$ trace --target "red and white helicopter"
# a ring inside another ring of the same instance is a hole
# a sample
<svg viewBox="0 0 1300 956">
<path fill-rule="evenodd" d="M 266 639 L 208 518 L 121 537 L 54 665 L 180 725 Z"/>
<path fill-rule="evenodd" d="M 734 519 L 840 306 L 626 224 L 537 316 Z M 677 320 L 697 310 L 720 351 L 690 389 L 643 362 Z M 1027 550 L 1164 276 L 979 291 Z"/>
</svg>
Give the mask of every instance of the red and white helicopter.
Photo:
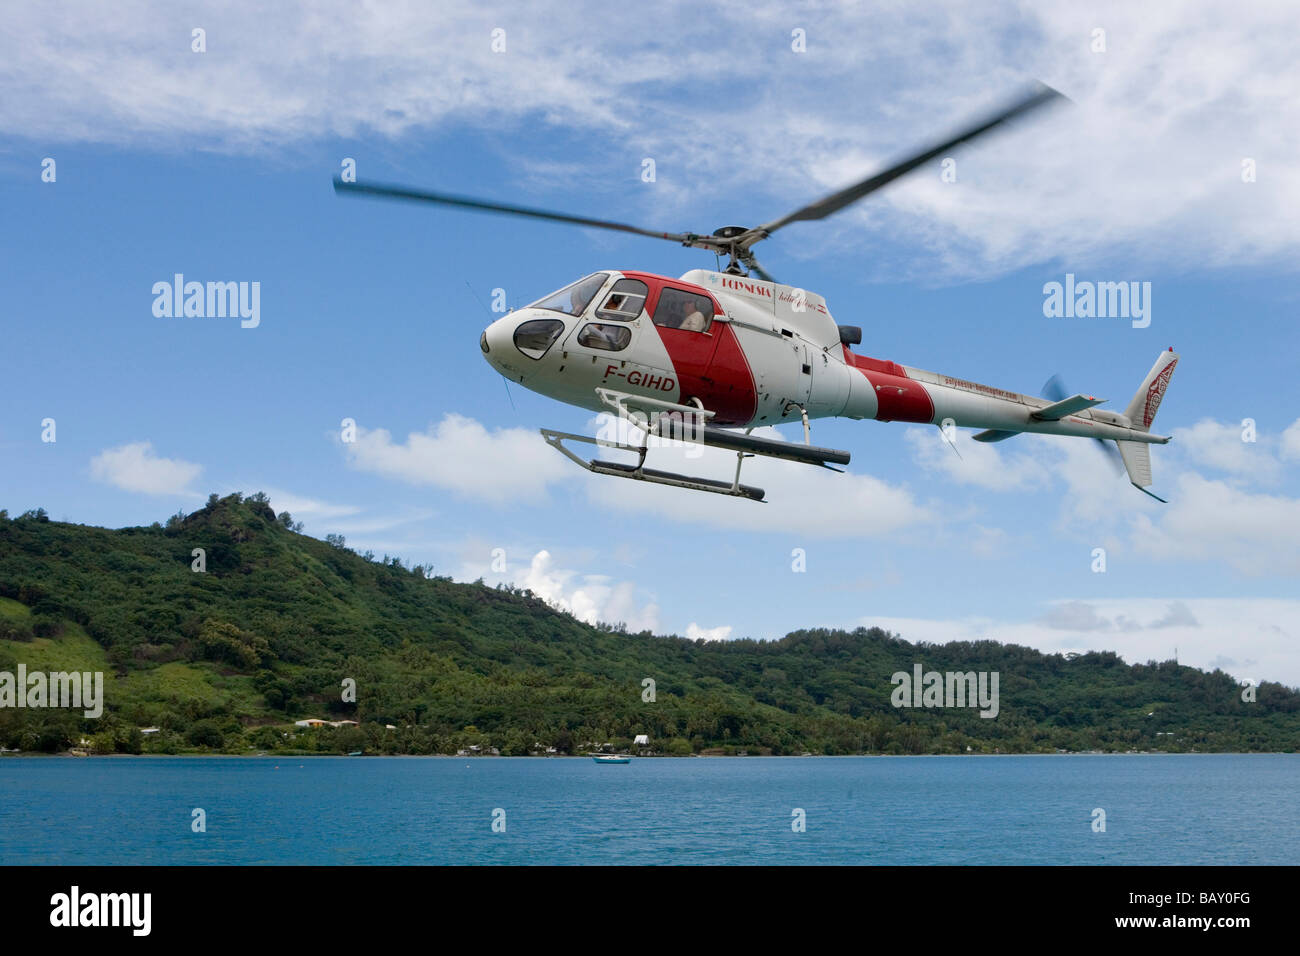
<svg viewBox="0 0 1300 956">
<path fill-rule="evenodd" d="M 724 272 L 695 269 L 676 279 L 643 271 L 607 270 L 596 272 L 492 323 L 479 339 L 486 360 L 503 376 L 539 393 L 585 409 L 615 412 L 641 431 L 639 443 L 542 429 L 544 439 L 577 463 L 596 473 L 762 500 L 764 490 L 740 483 L 740 469 L 746 457 L 762 455 L 828 467 L 849 463 L 850 453 L 811 445 L 809 421 L 830 416 L 984 429 L 974 439 L 993 443 L 1027 431 L 1114 441 L 1132 485 L 1152 496 L 1149 445 L 1171 440 L 1149 431 L 1179 357 L 1172 349 L 1161 354 L 1123 413 L 1096 408 L 1105 400 L 1058 390 L 1047 400 L 857 354 L 850 347 L 861 343 L 860 327 L 836 324 L 822 296 L 775 281 L 755 260 L 751 246 L 792 222 L 823 219 L 959 145 L 1061 97 L 1054 89 L 1041 87 L 957 135 L 846 188 L 759 227 L 722 227 L 711 234 L 663 233 L 624 224 L 391 185 L 334 180 L 337 192 L 428 202 L 607 229 L 669 240 L 729 257 Z M 698 442 L 737 453 L 736 471 L 730 482 L 645 468 L 651 437 Z M 636 464 L 581 457 L 564 444 L 570 440 L 636 453 Z M 804 423 L 804 444 L 750 435 L 753 428 L 793 421 Z"/>
</svg>

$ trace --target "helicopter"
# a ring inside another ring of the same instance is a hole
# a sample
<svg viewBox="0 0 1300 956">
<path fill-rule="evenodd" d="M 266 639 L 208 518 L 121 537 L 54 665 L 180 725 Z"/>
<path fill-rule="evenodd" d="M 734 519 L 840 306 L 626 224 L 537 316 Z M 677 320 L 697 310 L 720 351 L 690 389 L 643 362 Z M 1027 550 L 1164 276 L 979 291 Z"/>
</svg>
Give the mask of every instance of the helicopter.
<svg viewBox="0 0 1300 956">
<path fill-rule="evenodd" d="M 764 501 L 765 490 L 739 481 L 744 460 L 760 455 L 838 470 L 850 462 L 850 452 L 811 444 L 811 420 L 839 417 L 938 425 L 948 436 L 955 427 L 979 428 L 976 441 L 999 442 L 1026 432 L 1092 438 L 1122 464 L 1132 485 L 1153 498 L 1149 446 L 1171 440 L 1149 430 L 1180 356 L 1171 349 L 1161 353 L 1123 413 L 1098 408 L 1105 400 L 1079 393 L 1069 395 L 1054 376 L 1040 398 L 858 354 L 851 347 L 862 343 L 862 327 L 837 324 L 821 295 L 776 281 L 756 260 L 752 246 L 794 222 L 823 220 L 952 149 L 1066 97 L 1040 83 L 1002 108 L 948 138 L 830 195 L 756 227 L 726 226 L 709 233 L 663 232 L 611 221 L 390 184 L 334 179 L 339 194 L 406 200 L 610 230 L 676 242 L 729 260 L 719 271 L 693 269 L 676 278 L 638 270 L 599 270 L 491 323 L 479 337 L 485 361 L 508 380 L 562 402 L 592 411 L 613 413 L 634 427 L 612 436 L 589 436 L 541 428 L 542 439 L 580 466 L 598 474 Z M 730 481 L 647 468 L 648 452 L 663 441 L 705 445 L 738 455 Z M 756 427 L 801 421 L 803 444 L 751 434 Z M 577 441 L 632 454 L 636 462 L 584 457 L 567 444 Z"/>
</svg>

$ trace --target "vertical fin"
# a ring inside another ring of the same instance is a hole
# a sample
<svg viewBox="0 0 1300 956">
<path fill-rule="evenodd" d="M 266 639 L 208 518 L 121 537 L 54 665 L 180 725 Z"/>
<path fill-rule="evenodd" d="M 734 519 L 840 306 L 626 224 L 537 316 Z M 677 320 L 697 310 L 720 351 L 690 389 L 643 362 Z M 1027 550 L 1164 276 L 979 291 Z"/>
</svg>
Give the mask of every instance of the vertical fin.
<svg viewBox="0 0 1300 956">
<path fill-rule="evenodd" d="M 1133 428 L 1140 431 L 1149 431 L 1180 356 L 1171 349 L 1166 352 L 1162 352 L 1134 396 L 1125 412 Z"/>
</svg>

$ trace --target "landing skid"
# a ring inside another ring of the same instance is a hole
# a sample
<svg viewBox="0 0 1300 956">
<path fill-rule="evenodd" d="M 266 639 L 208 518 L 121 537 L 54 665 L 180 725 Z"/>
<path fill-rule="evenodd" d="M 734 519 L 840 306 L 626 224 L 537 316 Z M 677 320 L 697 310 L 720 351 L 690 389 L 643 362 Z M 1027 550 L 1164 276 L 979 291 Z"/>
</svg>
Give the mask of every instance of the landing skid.
<svg viewBox="0 0 1300 956">
<path fill-rule="evenodd" d="M 677 487 L 747 498 L 761 502 L 766 498 L 764 489 L 739 483 L 739 461 L 735 478 L 732 483 L 646 468 L 644 464 L 647 451 L 646 445 L 634 445 L 545 429 L 540 430 L 547 443 L 581 466 L 594 473 L 616 477 L 628 478 Z M 599 459 L 586 460 L 562 443 L 567 440 L 577 441 L 639 453 L 638 464 L 612 462 Z M 741 453 L 739 457 L 752 457 Z"/>
<path fill-rule="evenodd" d="M 612 408 L 624 420 L 642 432 L 642 441 L 636 444 L 546 429 L 540 430 L 545 441 L 577 464 L 593 473 L 737 497 L 764 502 L 764 489 L 740 483 L 740 472 L 745 459 L 757 456 L 770 457 L 816 465 L 838 471 L 831 463 L 847 465 L 851 455 L 844 451 L 757 437 L 708 425 L 714 413 L 696 406 L 686 405 L 601 388 L 596 390 L 602 402 Z M 736 470 L 731 482 L 645 468 L 651 437 L 696 443 L 735 452 L 737 456 Z M 586 459 L 564 445 L 568 440 L 637 453 L 637 464 L 613 462 L 597 458 Z"/>
</svg>

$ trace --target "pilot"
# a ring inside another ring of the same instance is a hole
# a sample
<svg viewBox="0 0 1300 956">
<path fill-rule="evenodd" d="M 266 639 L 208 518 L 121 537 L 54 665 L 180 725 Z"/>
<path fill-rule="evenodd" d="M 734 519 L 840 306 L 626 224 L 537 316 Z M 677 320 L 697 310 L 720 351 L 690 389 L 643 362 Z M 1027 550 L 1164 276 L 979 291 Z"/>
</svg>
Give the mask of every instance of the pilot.
<svg viewBox="0 0 1300 956">
<path fill-rule="evenodd" d="M 582 313 L 590 301 L 605 282 L 605 275 L 596 275 L 576 286 L 570 294 L 571 308 L 568 314 L 577 316 Z"/>
<path fill-rule="evenodd" d="M 587 297 L 581 285 L 573 289 L 570 296 L 571 306 L 568 314 L 573 315 L 577 315 L 582 312 L 585 306 Z"/>
</svg>

